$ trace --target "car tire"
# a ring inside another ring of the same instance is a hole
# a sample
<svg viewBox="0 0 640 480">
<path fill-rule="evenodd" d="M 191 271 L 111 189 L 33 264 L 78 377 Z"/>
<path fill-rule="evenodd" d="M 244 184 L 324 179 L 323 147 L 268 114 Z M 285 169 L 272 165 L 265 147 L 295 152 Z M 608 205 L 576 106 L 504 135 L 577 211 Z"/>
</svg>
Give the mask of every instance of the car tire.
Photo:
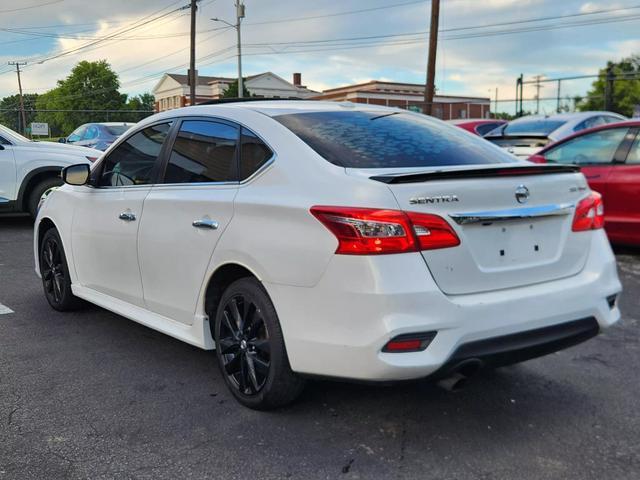
<svg viewBox="0 0 640 480">
<path fill-rule="evenodd" d="M 38 209 L 39 202 L 43 195 L 50 193 L 53 188 L 61 186 L 63 183 L 61 179 L 57 177 L 50 177 L 41 181 L 34 186 L 28 194 L 27 205 L 28 213 L 35 219 Z"/>
<path fill-rule="evenodd" d="M 77 309 L 82 303 L 80 299 L 73 295 L 71 288 L 71 281 L 65 254 L 60 236 L 55 228 L 51 228 L 44 233 L 39 249 L 39 256 L 40 270 L 45 296 L 51 307 L 59 311 L 68 311 Z"/>
<path fill-rule="evenodd" d="M 261 283 L 253 277 L 246 277 L 233 282 L 224 292 L 218 305 L 215 318 L 214 337 L 218 362 L 222 376 L 233 395 L 244 406 L 257 410 L 268 410 L 284 406 L 294 401 L 304 389 L 304 380 L 292 371 L 289 363 L 282 332 L 275 309 L 267 293 Z"/>
</svg>

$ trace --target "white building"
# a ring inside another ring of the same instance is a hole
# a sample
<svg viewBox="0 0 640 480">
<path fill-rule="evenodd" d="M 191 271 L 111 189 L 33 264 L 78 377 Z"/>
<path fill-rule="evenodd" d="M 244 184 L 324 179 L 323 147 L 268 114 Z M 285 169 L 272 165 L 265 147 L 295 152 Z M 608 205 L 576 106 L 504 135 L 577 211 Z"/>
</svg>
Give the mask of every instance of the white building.
<svg viewBox="0 0 640 480">
<path fill-rule="evenodd" d="M 307 98 L 319 95 L 319 92 L 313 91 L 302 85 L 300 73 L 293 73 L 293 84 L 271 72 L 266 72 L 256 75 L 246 77 L 244 83 L 246 89 L 255 97 L 288 99 L 295 98 Z M 156 112 L 164 111 L 189 105 L 190 90 L 187 75 L 165 73 L 152 91 L 155 98 L 155 108 Z M 196 88 L 196 104 L 209 100 L 220 99 L 228 86 L 237 80 L 236 78 L 205 76 L 198 76 Z"/>
</svg>

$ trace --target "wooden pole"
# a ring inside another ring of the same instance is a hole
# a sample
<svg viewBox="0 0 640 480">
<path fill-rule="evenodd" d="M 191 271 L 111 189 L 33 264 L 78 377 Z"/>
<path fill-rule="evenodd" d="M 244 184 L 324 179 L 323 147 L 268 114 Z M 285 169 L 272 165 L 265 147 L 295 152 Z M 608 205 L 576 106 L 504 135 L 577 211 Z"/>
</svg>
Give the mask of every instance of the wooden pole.
<svg viewBox="0 0 640 480">
<path fill-rule="evenodd" d="M 433 101 L 435 90 L 435 80 L 436 58 L 438 34 L 440 0 L 431 0 L 431 13 L 429 47 L 426 84 L 424 95 L 424 101 L 425 105 L 423 110 L 425 114 L 430 115 L 432 114 Z"/>
</svg>

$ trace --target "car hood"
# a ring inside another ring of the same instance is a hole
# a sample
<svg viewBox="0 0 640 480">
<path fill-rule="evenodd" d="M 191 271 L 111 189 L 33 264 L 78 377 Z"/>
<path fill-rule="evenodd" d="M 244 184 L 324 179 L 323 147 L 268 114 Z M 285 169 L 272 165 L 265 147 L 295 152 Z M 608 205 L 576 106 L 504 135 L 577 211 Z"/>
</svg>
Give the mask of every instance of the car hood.
<svg viewBox="0 0 640 480">
<path fill-rule="evenodd" d="M 96 149 L 73 145 L 51 142 L 42 142 L 34 141 L 20 144 L 20 148 L 26 148 L 36 150 L 39 152 L 47 152 L 71 155 L 81 157 L 99 157 L 104 153 Z"/>
</svg>

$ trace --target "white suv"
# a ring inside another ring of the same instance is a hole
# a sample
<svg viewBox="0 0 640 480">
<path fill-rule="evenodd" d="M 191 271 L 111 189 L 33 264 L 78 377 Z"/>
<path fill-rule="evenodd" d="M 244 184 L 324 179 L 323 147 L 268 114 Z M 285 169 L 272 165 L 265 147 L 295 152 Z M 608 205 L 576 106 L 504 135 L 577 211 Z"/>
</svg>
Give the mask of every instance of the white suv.
<svg viewBox="0 0 640 480">
<path fill-rule="evenodd" d="M 42 277 L 46 298 L 55 310 L 73 309 L 81 298 L 204 349 L 215 349 L 223 377 L 238 401 L 252 408 L 270 408 L 290 402 L 300 393 L 305 376 L 314 375 L 372 381 L 466 377 L 483 367 L 494 367 L 533 358 L 586 340 L 620 319 L 616 299 L 620 289 L 615 260 L 603 230 L 601 201 L 575 167 L 537 165 L 521 162 L 482 139 L 420 114 L 375 106 L 301 101 L 260 102 L 190 107 L 164 112 L 145 120 L 124 135 L 90 171 L 85 164 L 64 169 L 65 184 L 46 199 L 36 220 L 35 245 L 36 268 Z"/>
<path fill-rule="evenodd" d="M 28 139 L 4 126 L 0 125 L 0 213 L 26 212 L 35 217 L 38 204 L 41 198 L 46 195 L 54 188 L 61 185 L 60 171 L 63 167 L 82 162 L 88 163 L 97 159 L 103 153 L 97 150 L 81 147 L 49 142 L 35 142 Z"/>
</svg>

